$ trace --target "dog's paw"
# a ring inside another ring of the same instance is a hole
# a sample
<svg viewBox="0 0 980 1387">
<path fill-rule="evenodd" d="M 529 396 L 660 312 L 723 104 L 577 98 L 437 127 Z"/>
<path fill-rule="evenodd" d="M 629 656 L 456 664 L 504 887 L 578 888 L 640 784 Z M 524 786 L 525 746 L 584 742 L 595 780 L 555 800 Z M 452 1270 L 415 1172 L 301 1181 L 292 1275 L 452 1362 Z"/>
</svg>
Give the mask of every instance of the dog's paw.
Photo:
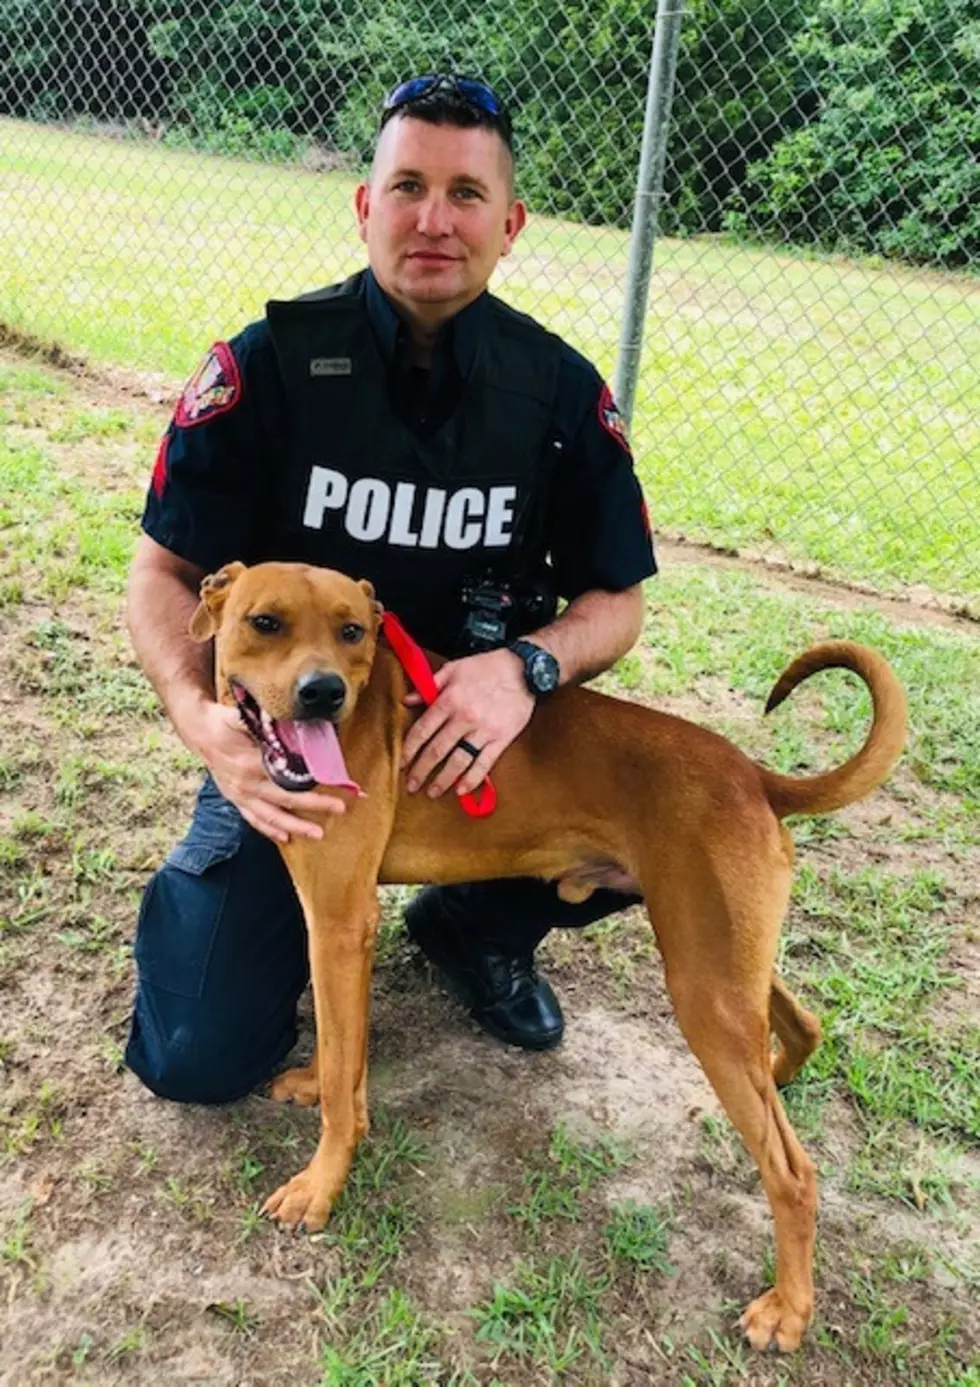
<svg viewBox="0 0 980 1387">
<path fill-rule="evenodd" d="M 811 1311 L 803 1312 L 789 1307 L 777 1289 L 771 1289 L 751 1303 L 740 1318 L 739 1323 L 753 1349 L 761 1351 L 773 1345 L 783 1352 L 791 1352 L 799 1347 L 810 1318 Z"/>
<path fill-rule="evenodd" d="M 281 1102 L 293 1102 L 299 1105 L 312 1106 L 319 1102 L 320 1092 L 316 1064 L 286 1070 L 280 1074 L 271 1082 L 270 1095 L 273 1100 Z"/>
<path fill-rule="evenodd" d="M 333 1200 L 331 1192 L 308 1166 L 268 1197 L 262 1207 L 262 1213 L 291 1227 L 303 1227 L 308 1232 L 317 1232 L 323 1228 L 328 1218 Z"/>
</svg>

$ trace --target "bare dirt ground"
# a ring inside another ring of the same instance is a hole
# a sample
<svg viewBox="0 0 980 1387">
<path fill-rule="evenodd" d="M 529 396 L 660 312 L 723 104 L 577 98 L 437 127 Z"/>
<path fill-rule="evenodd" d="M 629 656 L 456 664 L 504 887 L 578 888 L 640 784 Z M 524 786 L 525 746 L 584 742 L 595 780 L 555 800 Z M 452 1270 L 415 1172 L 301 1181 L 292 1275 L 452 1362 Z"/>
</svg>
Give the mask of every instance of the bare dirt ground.
<svg viewBox="0 0 980 1387">
<path fill-rule="evenodd" d="M 677 1031 L 646 921 L 635 910 L 585 936 L 554 932 L 540 956 L 566 1010 L 567 1039 L 552 1055 L 511 1052 L 479 1033 L 413 956 L 396 923 L 404 893 L 391 890 L 373 1000 L 370 1099 L 376 1128 L 336 1223 L 319 1237 L 292 1236 L 255 1218 L 260 1199 L 304 1163 L 315 1142 L 316 1115 L 277 1107 L 262 1091 L 223 1109 L 180 1107 L 153 1098 L 120 1064 L 134 982 L 129 948 L 140 890 L 184 825 L 199 774 L 134 674 L 116 590 L 90 586 L 53 595 L 30 581 L 4 610 L 0 705 L 4 733 L 0 791 L 0 1382 L 270 1384 L 531 1383 L 676 1384 L 976 1384 L 980 1157 L 964 1143 L 941 1151 L 933 1130 L 905 1123 L 902 1178 L 921 1166 L 921 1199 L 907 1179 L 895 1195 L 855 1186 L 854 1163 L 868 1142 L 867 1116 L 840 1083 L 818 1074 L 795 1119 L 822 1172 L 817 1322 L 804 1352 L 790 1360 L 752 1357 L 732 1329 L 740 1308 L 762 1289 L 772 1235 L 757 1176 Z M 896 879 L 941 874 L 950 945 L 941 965 L 958 981 L 936 1010 L 943 1026 L 975 1020 L 980 992 L 980 849 L 973 834 L 934 829 L 957 809 L 952 795 L 923 786 L 907 764 L 875 799 L 840 815 L 840 834 L 802 834 L 801 863 L 819 879 L 883 868 Z M 552 1347 L 496 1351 L 485 1312 L 497 1286 L 516 1286 L 522 1265 L 568 1273 L 553 1295 L 537 1286 Z M 143 484 L 137 447 L 53 443 L 47 404 L 12 431 L 60 450 L 59 465 L 122 497 Z M 628 1201 L 669 1212 L 669 1262 L 654 1269 L 609 1253 L 610 1211 Z M 575 1216 L 532 1209 L 528 1175 L 539 1171 L 563 1189 L 555 1131 L 581 1152 L 616 1146 L 600 1177 L 579 1179 Z M 657 705 L 725 728 L 754 726 L 758 706 L 720 680 L 705 679 Z M 66 377 L 71 407 L 161 414 L 144 399 Z M 883 604 L 893 619 L 955 630 L 956 618 Z M 794 949 L 808 929 L 808 916 L 795 904 L 787 931 Z M 793 594 L 800 580 L 769 571 L 759 579 Z M 307 1053 L 313 1036 L 307 1002 L 299 1054 Z M 855 600 L 828 588 L 816 595 L 829 606 Z M 390 1314 L 392 1291 L 403 1293 L 411 1310 Z M 602 1299 L 592 1340 L 589 1288 Z M 691 557 L 663 546 L 664 565 Z"/>
</svg>

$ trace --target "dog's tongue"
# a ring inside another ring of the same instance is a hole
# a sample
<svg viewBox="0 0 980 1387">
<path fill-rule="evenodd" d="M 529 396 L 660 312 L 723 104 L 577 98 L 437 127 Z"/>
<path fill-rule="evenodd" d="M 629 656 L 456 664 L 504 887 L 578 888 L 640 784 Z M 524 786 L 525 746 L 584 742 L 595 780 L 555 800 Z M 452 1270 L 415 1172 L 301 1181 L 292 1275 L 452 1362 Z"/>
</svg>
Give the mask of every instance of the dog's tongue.
<svg viewBox="0 0 980 1387">
<path fill-rule="evenodd" d="M 326 720 L 277 721 L 276 726 L 280 738 L 289 751 L 302 757 L 310 773 L 320 784 L 348 789 L 361 794 L 360 787 L 350 778 L 333 724 Z"/>
</svg>

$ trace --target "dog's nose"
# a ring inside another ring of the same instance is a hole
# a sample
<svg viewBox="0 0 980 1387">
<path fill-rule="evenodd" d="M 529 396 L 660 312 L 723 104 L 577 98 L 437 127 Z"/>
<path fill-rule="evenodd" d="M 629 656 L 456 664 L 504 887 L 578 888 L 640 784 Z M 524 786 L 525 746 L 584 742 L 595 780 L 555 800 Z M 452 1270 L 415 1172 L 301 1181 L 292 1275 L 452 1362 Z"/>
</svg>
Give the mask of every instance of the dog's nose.
<svg viewBox="0 0 980 1387">
<path fill-rule="evenodd" d="M 343 705 L 346 695 L 346 687 L 342 678 L 335 673 L 323 674 L 308 674 L 298 681 L 296 692 L 298 715 L 304 718 L 331 718 L 338 713 Z"/>
</svg>

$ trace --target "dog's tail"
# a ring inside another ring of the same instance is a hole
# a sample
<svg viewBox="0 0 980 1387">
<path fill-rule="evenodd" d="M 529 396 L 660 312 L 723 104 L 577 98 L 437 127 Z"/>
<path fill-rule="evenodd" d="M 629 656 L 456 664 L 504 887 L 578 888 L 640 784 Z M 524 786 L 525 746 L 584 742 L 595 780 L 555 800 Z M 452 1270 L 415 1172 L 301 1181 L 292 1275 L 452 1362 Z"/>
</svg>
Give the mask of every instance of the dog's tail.
<svg viewBox="0 0 980 1387">
<path fill-rule="evenodd" d="M 897 761 L 905 745 L 907 729 L 907 704 L 901 684 L 885 659 L 869 649 L 849 641 L 829 641 L 816 645 L 799 657 L 781 675 L 770 694 L 765 711 L 770 712 L 782 702 L 796 686 L 816 672 L 828 668 L 846 668 L 857 674 L 869 686 L 873 707 L 873 723 L 863 747 L 840 768 L 808 778 L 786 777 L 763 768 L 765 790 L 773 811 L 781 818 L 791 814 L 815 814 L 834 810 L 863 798 L 883 781 Z"/>
</svg>

